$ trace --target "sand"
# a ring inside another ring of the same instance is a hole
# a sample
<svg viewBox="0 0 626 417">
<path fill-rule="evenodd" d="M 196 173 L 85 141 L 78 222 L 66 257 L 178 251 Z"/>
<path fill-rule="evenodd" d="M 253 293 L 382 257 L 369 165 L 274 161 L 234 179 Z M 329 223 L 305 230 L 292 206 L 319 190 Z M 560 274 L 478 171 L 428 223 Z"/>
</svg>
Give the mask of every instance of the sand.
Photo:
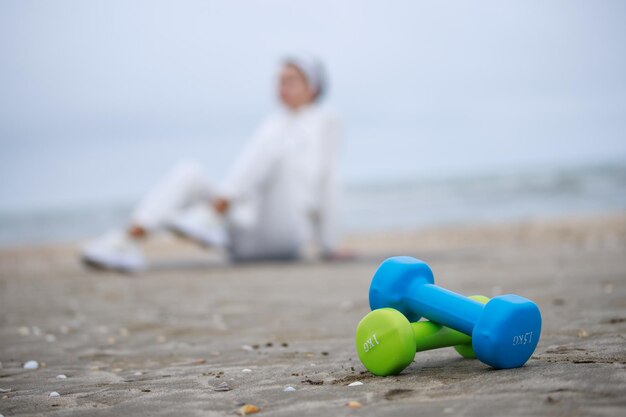
<svg viewBox="0 0 626 417">
<path fill-rule="evenodd" d="M 244 402 L 260 407 L 259 415 L 279 416 L 516 415 L 626 415 L 626 215 L 567 219 L 352 236 L 344 244 L 361 252 L 359 261 L 340 263 L 305 262 L 296 264 L 269 263 L 227 267 L 216 253 L 199 250 L 187 244 L 160 241 L 147 248 L 151 258 L 160 260 L 152 271 L 134 275 L 89 271 L 76 261 L 76 244 L 0 249 L 0 413 L 6 417 L 32 415 L 80 415 L 101 416 L 158 415 L 211 416 L 232 415 Z M 370 277 L 381 259 L 396 254 L 413 255 L 430 263 L 438 284 L 459 293 L 494 295 L 513 292 L 535 300 L 541 308 L 545 327 L 533 358 L 523 368 L 497 371 L 475 360 L 463 360 L 451 348 L 419 353 L 412 365 L 396 377 L 374 377 L 364 370 L 356 355 L 353 336 L 357 322 L 368 312 L 367 294 Z M 24 362 L 38 360 L 39 369 L 23 370 Z M 350 400 L 363 405 L 357 410 L 345 406 Z M 213 390 L 226 381 L 229 391 Z M 348 386 L 358 380 L 364 385 Z M 283 392 L 290 385 L 295 391 Z"/>
</svg>

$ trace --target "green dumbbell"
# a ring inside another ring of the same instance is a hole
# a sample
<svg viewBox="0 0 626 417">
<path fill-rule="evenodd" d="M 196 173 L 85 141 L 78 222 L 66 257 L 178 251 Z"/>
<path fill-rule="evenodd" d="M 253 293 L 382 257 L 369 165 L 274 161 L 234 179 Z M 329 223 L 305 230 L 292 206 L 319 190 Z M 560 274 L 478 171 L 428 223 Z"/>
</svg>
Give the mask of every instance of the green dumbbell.
<svg viewBox="0 0 626 417">
<path fill-rule="evenodd" d="M 383 376 L 398 374 L 412 362 L 417 352 L 433 349 L 453 346 L 458 353 L 465 358 L 475 358 L 471 337 L 463 333 L 430 321 L 421 321 L 412 323 L 400 312 L 391 308 L 381 308 L 370 312 L 359 323 L 356 333 L 356 345 L 358 356 L 365 367 L 373 374 Z M 469 297 L 485 305 L 490 299 L 484 296 L 476 295 Z"/>
</svg>

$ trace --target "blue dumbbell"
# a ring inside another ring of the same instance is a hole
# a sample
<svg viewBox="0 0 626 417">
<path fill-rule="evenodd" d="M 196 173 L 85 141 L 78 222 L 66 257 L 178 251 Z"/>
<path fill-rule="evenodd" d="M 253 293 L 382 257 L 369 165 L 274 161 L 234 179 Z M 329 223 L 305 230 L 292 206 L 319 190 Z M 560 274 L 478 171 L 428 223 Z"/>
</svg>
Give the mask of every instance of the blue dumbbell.
<svg viewBox="0 0 626 417">
<path fill-rule="evenodd" d="M 539 309 L 535 303 L 525 298 L 511 294 L 494 297 L 486 305 L 435 285 L 432 271 L 425 262 L 406 256 L 387 258 L 379 267 L 371 282 L 369 296 L 371 310 L 388 307 L 393 308 L 403 313 L 410 322 L 418 321 L 422 316 L 430 320 L 472 336 L 472 346 L 477 358 L 484 363 L 498 369 L 514 368 L 524 365 L 534 352 L 539 339 L 541 328 L 541 315 Z"/>
</svg>

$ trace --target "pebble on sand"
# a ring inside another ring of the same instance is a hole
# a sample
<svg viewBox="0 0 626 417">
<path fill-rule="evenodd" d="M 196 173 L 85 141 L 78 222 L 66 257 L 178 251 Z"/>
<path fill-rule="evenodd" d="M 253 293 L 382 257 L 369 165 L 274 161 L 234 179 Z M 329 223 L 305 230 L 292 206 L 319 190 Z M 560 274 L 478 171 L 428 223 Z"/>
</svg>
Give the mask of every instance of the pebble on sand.
<svg viewBox="0 0 626 417">
<path fill-rule="evenodd" d="M 140 376 L 144 374 L 143 373 L 139 371 L 137 372 L 136 372 L 132 375 L 136 376 Z"/>
<path fill-rule="evenodd" d="M 589 336 L 588 332 L 585 329 L 581 328 L 578 332 L 578 337 L 581 338 L 585 338 Z"/>
<path fill-rule="evenodd" d="M 294 387 L 290 386 L 289 386 L 287 387 L 282 391 L 287 392 L 293 392 L 297 390 Z"/>
<path fill-rule="evenodd" d="M 23 366 L 24 369 L 28 369 L 30 370 L 39 368 L 39 364 L 38 362 L 33 360 L 28 360 L 30 361 L 25 362 Z"/>
<path fill-rule="evenodd" d="M 356 386 L 360 386 L 364 384 L 360 381 L 356 381 L 351 383 L 347 386 L 351 387 Z"/>
<path fill-rule="evenodd" d="M 64 374 L 60 374 L 55 377 L 58 379 L 67 379 L 67 376 Z"/>
<path fill-rule="evenodd" d="M 357 409 L 362 407 L 363 406 L 360 402 L 356 401 L 350 401 L 345 405 L 348 407 L 352 409 Z"/>
<path fill-rule="evenodd" d="M 245 373 L 249 373 L 253 371 L 252 370 L 248 368 L 243 368 L 241 372 Z"/>
<path fill-rule="evenodd" d="M 254 348 L 250 345 L 242 345 L 241 348 L 242 350 L 247 351 L 249 352 L 254 350 Z"/>
<path fill-rule="evenodd" d="M 222 392 L 229 391 L 232 389 L 228 384 L 227 382 L 222 382 L 222 383 L 218 385 L 219 386 L 213 388 L 214 391 Z"/>
<path fill-rule="evenodd" d="M 246 416 L 247 415 L 256 413 L 260 411 L 260 408 L 254 405 L 250 404 L 245 404 L 238 409 L 238 414 L 242 416 Z"/>
<path fill-rule="evenodd" d="M 60 397 L 60 394 L 58 392 L 54 391 L 53 391 L 49 393 L 49 397 Z"/>
</svg>

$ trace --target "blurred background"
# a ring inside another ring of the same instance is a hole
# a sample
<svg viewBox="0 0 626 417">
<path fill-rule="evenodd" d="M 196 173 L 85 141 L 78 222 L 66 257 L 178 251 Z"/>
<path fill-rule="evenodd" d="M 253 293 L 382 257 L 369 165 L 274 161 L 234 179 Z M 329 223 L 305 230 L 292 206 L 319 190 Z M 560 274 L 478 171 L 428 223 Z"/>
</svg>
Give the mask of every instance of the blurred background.
<svg viewBox="0 0 626 417">
<path fill-rule="evenodd" d="M 446 3 L 406 1 L 182 1 L 0 1 L 0 246 L 83 239 L 123 223 L 135 201 L 177 160 L 191 156 L 202 162 L 215 181 L 221 180 L 261 118 L 276 109 L 275 82 L 279 59 L 292 51 L 308 51 L 324 59 L 330 76 L 330 90 L 325 103 L 340 115 L 345 128 L 341 173 L 346 190 L 342 222 L 347 232 L 414 229 L 438 226 L 620 212 L 626 212 L 626 4 L 622 1 L 491 1 Z"/>
</svg>

